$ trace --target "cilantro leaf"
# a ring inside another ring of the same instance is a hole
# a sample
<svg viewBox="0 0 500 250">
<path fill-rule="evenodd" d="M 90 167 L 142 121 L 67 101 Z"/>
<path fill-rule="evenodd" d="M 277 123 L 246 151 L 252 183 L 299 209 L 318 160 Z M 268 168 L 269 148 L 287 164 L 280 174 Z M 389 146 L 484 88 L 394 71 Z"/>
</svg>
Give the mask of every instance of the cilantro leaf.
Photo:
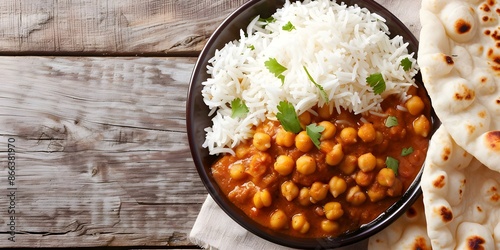
<svg viewBox="0 0 500 250">
<path fill-rule="evenodd" d="M 320 93 L 325 102 L 329 102 L 329 99 L 327 94 L 323 87 L 320 85 L 314 80 L 305 66 L 303 66 L 304 69 L 309 79 L 320 91 Z"/>
<path fill-rule="evenodd" d="M 397 118 L 394 116 L 388 116 L 385 121 L 385 126 L 389 128 L 391 127 L 398 126 L 399 124 Z"/>
<path fill-rule="evenodd" d="M 248 45 L 247 47 L 251 50 L 255 50 L 255 46 L 253 45 Z"/>
<path fill-rule="evenodd" d="M 307 134 L 310 138 L 314 145 L 319 149 L 320 149 L 320 141 L 321 133 L 326 129 L 322 126 L 317 126 L 316 124 L 312 123 L 306 127 L 306 130 Z"/>
<path fill-rule="evenodd" d="M 401 154 L 401 156 L 405 156 L 409 155 L 414 152 L 414 149 L 411 147 L 407 148 L 403 148 Z"/>
<path fill-rule="evenodd" d="M 246 105 L 240 98 L 237 98 L 232 101 L 231 102 L 231 106 L 232 112 L 231 117 L 234 118 L 241 118 L 245 116 L 249 111 L 248 107 Z"/>
<path fill-rule="evenodd" d="M 285 79 L 284 75 L 282 75 L 283 72 L 287 70 L 287 68 L 282 65 L 274 58 L 269 58 L 265 63 L 266 68 L 284 83 L 284 79 Z"/>
<path fill-rule="evenodd" d="M 392 157 L 388 156 L 386 159 L 386 164 L 387 168 L 388 168 L 394 171 L 394 172 L 397 177 L 398 173 L 399 165 L 399 161 L 396 159 Z"/>
<path fill-rule="evenodd" d="M 295 29 L 295 26 L 289 21 L 288 23 L 283 26 L 282 25 L 282 30 L 287 31 L 291 31 Z"/>
<path fill-rule="evenodd" d="M 401 60 L 400 64 L 403 68 L 404 71 L 408 71 L 412 66 L 412 62 L 408 59 L 410 58 L 405 58 Z"/>
<path fill-rule="evenodd" d="M 276 116 L 285 130 L 296 134 L 300 132 L 302 129 L 297 115 L 295 109 L 293 105 L 287 101 L 280 101 L 280 102 L 277 107 L 279 111 Z"/>
<path fill-rule="evenodd" d="M 259 21 L 262 22 L 271 23 L 275 22 L 277 20 L 272 16 L 271 16 L 267 18 L 259 18 L 258 22 Z"/>
<path fill-rule="evenodd" d="M 380 73 L 374 73 L 367 77 L 366 80 L 369 86 L 372 87 L 373 90 L 375 94 L 380 94 L 384 92 L 386 88 L 386 86 L 385 81 L 382 74 Z"/>
<path fill-rule="evenodd" d="M 281 75 L 278 76 L 278 79 L 280 79 L 283 85 L 285 78 L 285 76 L 281 74 Z"/>
</svg>

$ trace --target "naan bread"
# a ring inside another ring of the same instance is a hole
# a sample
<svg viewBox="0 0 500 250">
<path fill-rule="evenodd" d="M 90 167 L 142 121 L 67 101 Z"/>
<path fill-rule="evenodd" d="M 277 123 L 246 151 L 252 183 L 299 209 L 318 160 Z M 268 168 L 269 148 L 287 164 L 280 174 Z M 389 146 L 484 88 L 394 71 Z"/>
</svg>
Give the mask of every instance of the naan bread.
<svg viewBox="0 0 500 250">
<path fill-rule="evenodd" d="M 456 144 L 445 128 L 441 126 L 432 137 L 429 148 L 422 177 L 421 185 L 427 225 L 427 232 L 432 244 L 433 249 L 500 249 L 500 173 L 489 169 Z"/>
<path fill-rule="evenodd" d="M 393 250 L 399 249 L 418 250 L 416 249 L 425 250 L 431 250 L 431 245 L 430 240 L 427 234 L 425 217 L 422 197 L 420 197 L 413 206 L 408 209 L 403 215 L 385 229 L 373 236 L 369 239 L 368 250 Z"/>
<path fill-rule="evenodd" d="M 500 42 L 500 31 L 499 22 L 500 4 L 495 0 L 422 0 L 420 15 L 422 28 L 420 35 L 418 58 L 424 83 L 431 98 L 436 113 L 455 141 L 485 165 L 493 170 L 500 171 Z"/>
</svg>

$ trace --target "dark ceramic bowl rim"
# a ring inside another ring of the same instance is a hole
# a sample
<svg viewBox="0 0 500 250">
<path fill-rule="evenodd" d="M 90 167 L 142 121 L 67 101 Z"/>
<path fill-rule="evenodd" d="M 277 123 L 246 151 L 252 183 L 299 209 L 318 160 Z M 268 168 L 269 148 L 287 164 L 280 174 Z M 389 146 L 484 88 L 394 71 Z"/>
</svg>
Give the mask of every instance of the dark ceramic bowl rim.
<svg viewBox="0 0 500 250">
<path fill-rule="evenodd" d="M 192 156 L 199 175 L 208 192 L 225 213 L 244 228 L 263 239 L 285 246 L 299 248 L 331 248 L 345 246 L 363 241 L 385 228 L 405 212 L 416 200 L 421 195 L 420 182 L 424 167 L 423 166 L 408 189 L 399 200 L 373 221 L 356 230 L 344 234 L 338 237 L 316 238 L 294 238 L 279 232 L 275 232 L 260 225 L 250 219 L 225 197 L 211 176 L 209 163 L 215 161 L 215 156 L 207 156 L 208 149 L 201 148 L 204 137 L 204 126 L 200 126 L 198 119 L 211 119 L 208 115 L 208 108 L 200 101 L 202 80 L 206 79 L 206 71 L 207 62 L 213 55 L 215 49 L 220 49 L 225 43 L 238 38 L 238 34 L 230 39 L 222 39 L 222 46 L 215 48 L 213 44 L 220 43 L 220 37 L 228 27 L 234 29 L 234 26 L 246 27 L 250 20 L 246 18 L 246 24 L 234 24 L 241 15 L 247 13 L 256 5 L 283 6 L 284 0 L 251 0 L 232 12 L 220 25 L 210 37 L 198 58 L 191 77 L 187 100 L 186 115 L 188 138 Z M 381 5 L 371 0 L 358 1 L 354 0 L 344 0 L 345 4 L 352 5 L 356 4 L 378 14 L 384 18 L 392 35 L 402 35 L 405 41 L 409 43 L 409 50 L 417 53 L 418 41 L 403 23 Z M 432 119 L 433 127 L 431 136 L 440 125 L 439 119 L 432 110 Z M 416 79 L 420 87 L 424 88 L 419 74 Z M 207 117 L 198 117 L 203 114 Z M 275 9 L 268 13 L 274 13 Z M 202 141 L 199 136 L 203 136 Z"/>
</svg>

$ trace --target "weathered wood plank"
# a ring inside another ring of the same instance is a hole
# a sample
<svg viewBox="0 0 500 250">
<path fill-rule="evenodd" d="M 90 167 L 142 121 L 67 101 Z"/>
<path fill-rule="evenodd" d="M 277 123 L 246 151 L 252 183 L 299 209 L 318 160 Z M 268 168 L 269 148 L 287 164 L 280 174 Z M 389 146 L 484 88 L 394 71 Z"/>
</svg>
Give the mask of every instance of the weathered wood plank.
<svg viewBox="0 0 500 250">
<path fill-rule="evenodd" d="M 65 0 L 6 0 L 0 2 L 0 54 L 21 53 L 31 55 L 35 54 L 58 55 L 64 54 L 87 55 L 99 55 L 103 54 L 120 55 L 137 55 L 186 54 L 193 55 L 200 51 L 208 38 L 225 17 L 248 0 L 203 0 L 195 1 L 155 0 L 81 0 L 77 1 Z M 420 26 L 418 19 L 418 3 L 406 1 L 392 1 L 390 6 L 385 6 L 390 10 L 402 9 L 401 6 L 409 5 L 407 13 L 397 16 L 418 36 Z M 378 2 L 387 3 L 383 0 L 376 0 Z"/>
<path fill-rule="evenodd" d="M 115 54 L 170 53 L 177 52 L 181 53 L 199 51 L 213 31 L 228 14 L 248 0 L 201 0 L 197 1 L 153 0 L 83 0 L 76 1 L 68 0 L 6 0 L 0 2 L 0 52 L 21 52 L 25 54 L 34 54 L 44 52 L 58 53 Z"/>
<path fill-rule="evenodd" d="M 10 231 L 8 226 L 0 226 L 0 247 L 136 246 L 188 245 L 187 236 L 206 196 L 206 192 L 193 165 L 188 145 L 185 124 L 185 105 L 189 79 L 195 58 L 160 58 L 0 57 L 0 173 L 0 222 L 6 225 L 10 223 L 10 192 L 15 191 L 15 242 L 7 241 Z M 8 162 L 15 162 L 15 180 L 9 185 Z M 15 160 L 8 161 L 9 137 L 15 151 Z"/>
</svg>

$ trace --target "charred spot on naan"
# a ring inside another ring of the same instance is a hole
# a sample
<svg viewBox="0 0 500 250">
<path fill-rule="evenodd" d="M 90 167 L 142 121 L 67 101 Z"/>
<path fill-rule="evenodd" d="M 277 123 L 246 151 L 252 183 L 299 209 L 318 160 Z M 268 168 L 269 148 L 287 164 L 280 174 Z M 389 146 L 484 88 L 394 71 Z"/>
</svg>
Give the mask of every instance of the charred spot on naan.
<svg viewBox="0 0 500 250">
<path fill-rule="evenodd" d="M 454 96 L 455 100 L 461 101 L 463 100 L 470 101 L 474 99 L 475 97 L 475 91 L 469 88 L 465 85 L 464 84 L 460 84 L 459 89 L 459 91 L 456 91 Z"/>
<path fill-rule="evenodd" d="M 491 38 L 495 41 L 500 41 L 500 33 L 496 30 L 492 32 L 488 29 L 487 28 L 484 32 L 485 35 L 487 36 L 491 36 Z M 497 46 L 498 48 L 498 44 L 494 44 Z"/>
<path fill-rule="evenodd" d="M 478 83 L 476 87 L 476 92 L 477 92 L 481 95 L 486 95 L 494 93 L 497 90 L 496 79 L 490 72 L 486 72 L 485 70 L 477 70 L 476 76 L 474 78 L 473 76 L 473 81 Z"/>
<path fill-rule="evenodd" d="M 445 147 L 443 150 L 443 152 L 442 157 L 443 161 L 447 161 L 449 158 L 451 153 L 451 149 L 449 147 Z"/>
<path fill-rule="evenodd" d="M 498 191 L 496 187 L 491 187 L 491 190 L 490 188 L 489 193 L 491 193 L 490 200 L 491 201 L 495 203 L 499 201 L 500 199 L 500 194 L 496 191 Z"/>
<path fill-rule="evenodd" d="M 487 56 L 489 60 L 488 63 L 493 70 L 493 71 L 497 73 L 497 74 L 500 73 L 500 55 L 494 52 L 495 51 L 491 48 L 490 48 L 487 53 Z"/>
<path fill-rule="evenodd" d="M 482 237 L 475 235 L 477 236 L 472 236 L 468 238 L 467 239 L 467 249 L 476 250 L 482 250 L 486 249 L 484 245 L 487 242 Z"/>
<path fill-rule="evenodd" d="M 440 207 L 437 212 L 441 217 L 442 221 L 446 223 L 451 222 L 453 219 L 453 212 L 450 210 L 451 209 L 445 206 Z"/>
<path fill-rule="evenodd" d="M 468 124 L 466 125 L 467 131 L 469 134 L 473 134 L 476 130 L 476 127 L 473 125 Z"/>
<path fill-rule="evenodd" d="M 421 237 L 417 237 L 415 240 L 414 244 L 411 249 L 414 250 L 429 250 L 432 248 L 429 248 L 427 242 L 425 238 Z"/>
<path fill-rule="evenodd" d="M 437 179 L 434 180 L 433 185 L 435 188 L 439 188 L 439 189 L 444 187 L 446 183 L 445 181 L 445 177 L 444 175 L 440 175 Z"/>
<path fill-rule="evenodd" d="M 477 211 L 482 212 L 483 212 L 483 209 L 479 206 L 476 207 Z"/>
<path fill-rule="evenodd" d="M 409 208 L 406 212 L 406 216 L 409 218 L 413 218 L 417 216 L 418 214 L 416 209 L 413 206 Z"/>
<path fill-rule="evenodd" d="M 469 32 L 471 30 L 472 26 L 470 23 L 463 19 L 458 19 L 455 24 L 455 29 L 456 33 L 460 34 L 464 34 Z"/>
<path fill-rule="evenodd" d="M 490 12 L 491 10 L 490 6 L 486 3 L 484 4 L 479 8 L 483 11 L 486 12 Z"/>
<path fill-rule="evenodd" d="M 449 65 L 453 65 L 454 63 L 454 62 L 451 56 L 446 55 L 442 55 L 444 56 L 444 61 Z"/>
<path fill-rule="evenodd" d="M 488 78 L 485 76 L 484 76 L 480 78 L 480 83 L 484 85 L 485 84 L 488 82 Z"/>
<path fill-rule="evenodd" d="M 486 141 L 486 144 L 487 148 L 491 150 L 496 152 L 500 152 L 500 131 L 496 130 L 497 131 L 491 131 L 487 132 L 485 137 Z M 498 104 L 498 99 L 497 102 Z"/>
<path fill-rule="evenodd" d="M 466 179 L 462 179 L 461 181 L 461 185 L 459 189 L 459 194 L 461 198 L 463 194 L 464 193 L 464 189 L 463 188 L 465 187 L 466 183 Z"/>
<path fill-rule="evenodd" d="M 479 29 L 478 29 L 480 21 L 478 17 L 478 13 L 469 4 L 462 1 L 451 1 L 447 2 L 443 9 L 441 9 L 441 13 L 440 18 L 444 27 L 446 31 L 447 36 L 455 41 L 460 43 L 469 41 L 474 38 Z"/>
</svg>

